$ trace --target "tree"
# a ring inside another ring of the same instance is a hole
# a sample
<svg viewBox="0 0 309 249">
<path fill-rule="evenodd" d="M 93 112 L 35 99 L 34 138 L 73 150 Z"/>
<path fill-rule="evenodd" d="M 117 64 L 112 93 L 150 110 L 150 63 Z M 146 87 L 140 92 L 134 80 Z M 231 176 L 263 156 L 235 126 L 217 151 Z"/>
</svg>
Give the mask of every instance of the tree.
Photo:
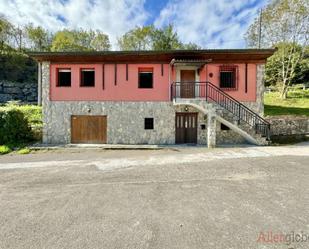
<svg viewBox="0 0 309 249">
<path fill-rule="evenodd" d="M 262 27 L 261 45 L 264 47 L 273 47 L 277 46 L 280 47 L 274 56 L 274 61 L 280 62 L 279 72 L 282 85 L 281 96 L 283 99 L 287 97 L 288 87 L 292 84 L 292 80 L 295 76 L 295 72 L 304 57 L 304 53 L 309 39 L 309 2 L 306 0 L 274 0 L 262 11 L 262 22 L 261 29 Z M 249 28 L 245 37 L 249 47 L 257 47 L 258 41 L 259 20 L 257 18 Z"/>
<path fill-rule="evenodd" d="M 83 47 L 78 44 L 77 43 L 74 37 L 74 35 L 71 31 L 64 29 L 66 30 L 56 32 L 56 33 L 53 38 L 51 49 L 51 51 L 79 51 L 81 50 L 84 51 L 89 49 Z"/>
<path fill-rule="evenodd" d="M 93 49 L 97 51 L 101 51 L 110 50 L 111 46 L 108 35 L 107 35 L 103 33 L 98 30 L 97 30 L 95 35 L 90 44 L 90 45 Z"/>
<path fill-rule="evenodd" d="M 194 43 L 190 42 L 191 43 L 183 44 L 181 45 L 181 49 L 190 50 L 197 50 L 202 49 L 202 47 Z"/>
<path fill-rule="evenodd" d="M 57 32 L 54 36 L 52 43 L 51 50 L 54 51 L 85 51 L 102 50 L 106 50 L 110 49 L 110 44 L 108 36 L 98 31 L 94 31 L 90 30 L 89 31 L 83 30 L 69 30 L 65 29 L 65 30 Z"/>
<path fill-rule="evenodd" d="M 12 24 L 2 16 L 0 16 L 0 51 L 3 52 L 3 51 L 8 44 L 9 44 L 10 40 L 10 35 L 12 28 Z"/>
<path fill-rule="evenodd" d="M 118 38 L 118 45 L 121 51 L 122 50 L 138 50 L 136 51 L 143 50 L 148 50 L 152 49 L 152 35 L 155 29 L 151 24 L 150 26 L 138 27 L 135 28 L 129 31 L 122 36 L 122 37 Z"/>
<path fill-rule="evenodd" d="M 302 50 L 301 46 L 297 44 L 285 43 L 281 43 L 277 44 L 277 51 L 268 60 L 265 71 L 265 84 L 268 85 L 276 85 L 281 83 L 284 82 L 284 74 L 282 74 L 282 63 L 287 63 L 290 59 L 293 63 L 295 60 L 299 60 L 300 56 L 301 56 Z M 303 71 L 300 66 L 304 63 L 305 59 L 301 59 L 292 72 L 287 72 L 290 78 L 291 82 L 299 83 L 299 79 L 301 79 L 301 75 L 300 75 Z M 293 47 L 295 48 L 293 54 L 291 54 L 289 59 L 285 50 L 290 49 L 292 48 Z M 290 69 L 292 69 L 291 66 Z"/>
<path fill-rule="evenodd" d="M 183 44 L 180 40 L 177 33 L 174 29 L 172 25 L 169 25 L 160 29 L 161 28 L 156 28 L 152 25 L 149 26 L 137 27 L 125 33 L 122 37 L 118 39 L 118 45 L 121 50 L 160 50 L 183 49 L 200 49 L 200 47 L 193 43 Z"/>
<path fill-rule="evenodd" d="M 181 49 L 183 45 L 180 41 L 177 33 L 174 29 L 172 25 L 171 24 L 161 29 L 157 29 L 153 31 L 152 35 L 153 45 L 153 49 L 156 50 L 164 50 Z"/>
<path fill-rule="evenodd" d="M 34 28 L 33 24 L 30 24 L 26 26 L 26 30 L 27 36 L 30 41 L 33 45 L 32 49 L 33 48 L 35 50 L 44 51 L 49 50 L 51 43 L 50 45 L 50 41 L 48 31 L 39 26 L 35 27 Z"/>
</svg>

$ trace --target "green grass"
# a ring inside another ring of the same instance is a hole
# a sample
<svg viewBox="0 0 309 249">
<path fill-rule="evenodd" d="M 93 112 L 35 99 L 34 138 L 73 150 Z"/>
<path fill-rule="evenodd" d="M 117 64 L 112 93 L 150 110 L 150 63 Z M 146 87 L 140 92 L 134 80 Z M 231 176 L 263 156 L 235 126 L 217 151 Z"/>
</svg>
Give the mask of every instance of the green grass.
<svg viewBox="0 0 309 249">
<path fill-rule="evenodd" d="M 13 143 L 15 144 L 10 144 L 0 145 L 0 155 L 9 154 L 7 153 L 15 152 L 19 154 L 27 154 L 31 153 L 31 149 L 30 149 L 26 146 L 29 144 L 21 143 Z"/>
<path fill-rule="evenodd" d="M 297 90 L 293 91 L 289 91 L 287 99 L 284 100 L 280 98 L 280 94 L 279 92 L 275 92 L 265 93 L 264 101 L 265 107 L 265 108 L 264 112 L 266 116 L 287 115 L 294 115 L 309 116 L 309 90 Z"/>
<path fill-rule="evenodd" d="M 5 145 L 0 145 L 0 155 L 6 154 L 11 152 L 11 150 L 9 146 Z"/>
<path fill-rule="evenodd" d="M 20 149 L 16 152 L 19 154 L 28 154 L 32 151 L 28 148 L 26 147 L 21 149 Z"/>
</svg>

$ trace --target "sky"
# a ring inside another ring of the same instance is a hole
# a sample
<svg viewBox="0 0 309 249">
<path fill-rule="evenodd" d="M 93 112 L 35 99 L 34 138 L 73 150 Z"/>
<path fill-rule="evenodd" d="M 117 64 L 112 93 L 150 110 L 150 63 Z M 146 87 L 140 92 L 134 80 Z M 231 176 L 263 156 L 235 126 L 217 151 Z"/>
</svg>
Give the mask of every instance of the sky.
<svg viewBox="0 0 309 249">
<path fill-rule="evenodd" d="M 53 32 L 65 28 L 82 29 L 98 29 L 109 35 L 114 50 L 117 50 L 117 38 L 134 27 L 152 24 L 160 28 L 172 23 L 181 41 L 186 43 L 191 42 L 195 43 L 204 48 L 244 48 L 246 45 L 243 37 L 248 27 L 258 15 L 260 9 L 267 4 L 267 0 L 156 0 L 0 0 L 0 14 L 4 16 L 15 25 L 23 25 L 29 23 L 42 26 L 47 29 Z"/>
</svg>

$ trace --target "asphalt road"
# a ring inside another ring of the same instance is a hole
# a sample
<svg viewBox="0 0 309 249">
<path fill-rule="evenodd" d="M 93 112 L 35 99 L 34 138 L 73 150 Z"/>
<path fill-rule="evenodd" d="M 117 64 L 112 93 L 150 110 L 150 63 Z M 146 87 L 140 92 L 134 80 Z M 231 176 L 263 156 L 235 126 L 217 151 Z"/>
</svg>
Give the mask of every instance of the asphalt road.
<svg viewBox="0 0 309 249">
<path fill-rule="evenodd" d="M 309 248 L 309 143 L 297 146 L 206 149 L 202 148 L 177 148 L 154 151 L 139 151 L 65 150 L 41 152 L 27 155 L 8 155 L 0 157 L 0 248 L 6 249 L 13 248 L 91 249 L 102 248 L 157 248 L 161 249 L 228 248 L 240 249 L 245 248 Z"/>
</svg>

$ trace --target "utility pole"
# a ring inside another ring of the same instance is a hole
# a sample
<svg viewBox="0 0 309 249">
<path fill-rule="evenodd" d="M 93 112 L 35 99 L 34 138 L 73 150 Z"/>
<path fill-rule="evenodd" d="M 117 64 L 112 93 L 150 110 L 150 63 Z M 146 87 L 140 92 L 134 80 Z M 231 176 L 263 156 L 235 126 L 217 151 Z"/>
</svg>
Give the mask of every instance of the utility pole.
<svg viewBox="0 0 309 249">
<path fill-rule="evenodd" d="M 258 47 L 260 50 L 261 46 L 261 38 L 262 24 L 262 9 L 260 9 L 259 24 L 258 39 Z"/>
</svg>

